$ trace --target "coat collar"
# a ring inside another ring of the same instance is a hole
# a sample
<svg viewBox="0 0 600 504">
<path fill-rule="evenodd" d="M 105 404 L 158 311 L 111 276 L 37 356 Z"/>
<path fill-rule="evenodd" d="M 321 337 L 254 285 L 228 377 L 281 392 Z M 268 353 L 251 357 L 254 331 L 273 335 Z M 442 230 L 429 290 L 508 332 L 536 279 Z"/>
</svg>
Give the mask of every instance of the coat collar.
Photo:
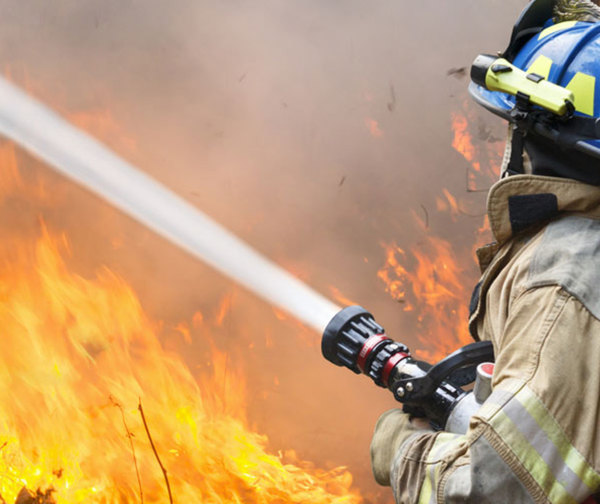
<svg viewBox="0 0 600 504">
<path fill-rule="evenodd" d="M 492 187 L 488 195 L 487 207 L 491 230 L 499 247 L 510 239 L 514 234 L 531 225 L 542 223 L 561 214 L 580 214 L 592 218 L 600 219 L 600 187 L 588 185 L 571 179 L 533 175 L 516 175 L 501 180 Z"/>
</svg>

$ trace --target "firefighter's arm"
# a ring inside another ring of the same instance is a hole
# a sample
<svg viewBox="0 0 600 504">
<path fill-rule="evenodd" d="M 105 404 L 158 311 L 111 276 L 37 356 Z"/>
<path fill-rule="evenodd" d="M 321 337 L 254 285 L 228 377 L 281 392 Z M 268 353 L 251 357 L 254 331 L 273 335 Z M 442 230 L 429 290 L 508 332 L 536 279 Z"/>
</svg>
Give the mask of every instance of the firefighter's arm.
<svg viewBox="0 0 600 504">
<path fill-rule="evenodd" d="M 427 503 L 456 502 L 491 503 L 516 502 L 523 503 L 534 502 L 509 468 L 482 434 L 483 425 L 480 420 L 474 421 L 466 436 L 445 432 L 436 432 L 416 425 L 399 408 L 384 413 L 377 422 L 371 446 L 371 460 L 374 476 L 378 483 L 392 486 L 397 503 Z M 472 467 L 476 467 L 476 472 L 472 472 Z M 504 395 L 497 392 L 496 396 Z"/>
<path fill-rule="evenodd" d="M 572 346 L 574 335 L 598 334 L 600 324 L 577 300 L 558 287 L 550 286 L 526 291 L 513 301 L 508 320 L 499 338 L 493 393 L 474 417 L 466 435 L 456 435 L 444 432 L 421 434 L 407 431 L 391 462 L 390 480 L 397 503 L 579 503 L 600 488 L 600 475 L 590 461 L 597 438 L 600 373 L 597 363 L 600 358 L 600 340 Z M 588 401 L 587 406 L 582 404 L 582 398 Z"/>
<path fill-rule="evenodd" d="M 421 423 L 419 419 L 415 419 L 411 422 L 409 415 L 398 409 L 394 409 L 386 412 L 378 419 L 371 444 L 371 464 L 375 480 L 381 485 L 390 486 L 390 473 L 393 462 L 402 445 L 414 436 L 418 434 L 425 434 L 433 432 L 426 423 Z"/>
</svg>

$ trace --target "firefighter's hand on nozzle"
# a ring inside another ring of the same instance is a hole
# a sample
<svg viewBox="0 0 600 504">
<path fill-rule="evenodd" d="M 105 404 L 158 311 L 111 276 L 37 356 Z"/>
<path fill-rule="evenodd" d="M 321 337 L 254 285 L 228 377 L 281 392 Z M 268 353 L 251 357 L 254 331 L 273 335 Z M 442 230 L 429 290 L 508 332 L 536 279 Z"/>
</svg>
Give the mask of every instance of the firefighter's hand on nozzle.
<svg viewBox="0 0 600 504">
<path fill-rule="evenodd" d="M 426 420 L 421 418 L 415 418 L 411 420 L 411 417 L 400 409 L 395 409 L 385 412 L 377 421 L 370 449 L 371 455 L 371 463 L 374 476 L 379 485 L 390 486 L 390 476 L 391 466 L 396 454 L 404 442 L 415 433 L 420 432 L 425 432 L 431 430 Z"/>
</svg>

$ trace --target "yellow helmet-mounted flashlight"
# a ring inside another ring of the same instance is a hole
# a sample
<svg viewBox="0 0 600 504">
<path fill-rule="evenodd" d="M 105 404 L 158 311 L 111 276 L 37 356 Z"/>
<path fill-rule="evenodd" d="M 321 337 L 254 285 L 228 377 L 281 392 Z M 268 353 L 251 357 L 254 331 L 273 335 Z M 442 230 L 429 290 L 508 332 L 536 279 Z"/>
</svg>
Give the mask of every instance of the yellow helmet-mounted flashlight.
<svg viewBox="0 0 600 504">
<path fill-rule="evenodd" d="M 573 93 L 565 88 L 550 82 L 538 74 L 525 72 L 512 64 L 506 59 L 483 54 L 475 59 L 471 68 L 471 78 L 473 82 L 489 90 L 503 92 L 515 96 L 517 100 L 517 104 L 524 103 L 538 106 L 560 117 L 570 117 L 575 111 L 574 103 L 575 99 Z"/>
</svg>

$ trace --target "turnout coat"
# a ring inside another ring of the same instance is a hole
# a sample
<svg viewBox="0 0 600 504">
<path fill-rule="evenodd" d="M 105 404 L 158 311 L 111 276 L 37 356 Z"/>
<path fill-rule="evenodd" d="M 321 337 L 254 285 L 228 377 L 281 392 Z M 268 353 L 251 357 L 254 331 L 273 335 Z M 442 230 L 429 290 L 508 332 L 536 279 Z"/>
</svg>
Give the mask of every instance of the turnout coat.
<svg viewBox="0 0 600 504">
<path fill-rule="evenodd" d="M 488 215 L 496 242 L 477 251 L 483 275 L 471 302 L 470 330 L 475 339 L 493 342 L 496 359 L 492 394 L 471 421 L 468 432 L 464 435 L 429 431 L 407 432 L 407 437 L 396 454 L 392 465 L 390 481 L 397 503 L 450 503 L 573 504 L 583 502 L 600 489 L 600 188 L 568 179 L 528 175 L 507 177 L 493 186 L 488 197 Z M 372 450 L 384 449 L 375 445 Z"/>
</svg>

